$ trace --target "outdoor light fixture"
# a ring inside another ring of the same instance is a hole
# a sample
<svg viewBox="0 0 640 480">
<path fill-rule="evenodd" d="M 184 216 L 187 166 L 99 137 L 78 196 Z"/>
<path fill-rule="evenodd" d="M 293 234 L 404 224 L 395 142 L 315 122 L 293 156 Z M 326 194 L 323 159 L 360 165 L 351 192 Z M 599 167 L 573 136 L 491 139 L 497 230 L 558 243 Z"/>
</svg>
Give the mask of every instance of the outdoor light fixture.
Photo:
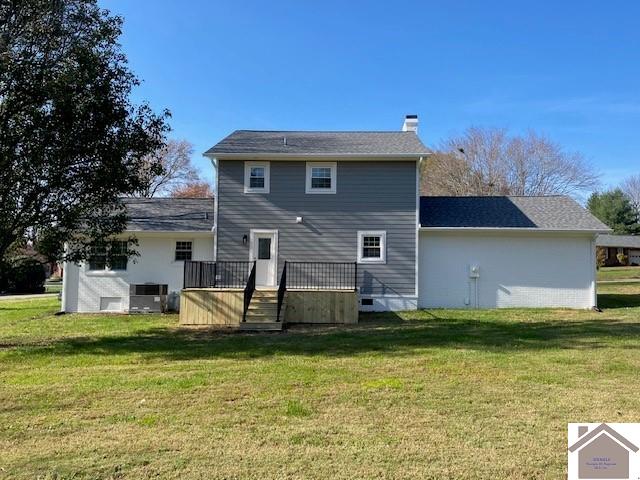
<svg viewBox="0 0 640 480">
<path fill-rule="evenodd" d="M 248 238 L 246 234 L 243 237 L 242 241 L 244 246 L 245 244 L 246 246 L 248 239 Z"/>
<path fill-rule="evenodd" d="M 302 216 L 298 216 L 297 218 L 296 216 L 296 223 L 298 224 L 302 224 L 303 222 L 303 218 Z"/>
</svg>

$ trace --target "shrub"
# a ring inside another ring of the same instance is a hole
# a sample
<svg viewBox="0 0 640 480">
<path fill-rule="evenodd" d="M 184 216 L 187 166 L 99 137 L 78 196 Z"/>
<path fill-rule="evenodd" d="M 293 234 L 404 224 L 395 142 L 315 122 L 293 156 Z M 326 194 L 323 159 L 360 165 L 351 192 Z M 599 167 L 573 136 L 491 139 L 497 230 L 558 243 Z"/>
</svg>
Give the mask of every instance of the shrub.
<svg viewBox="0 0 640 480">
<path fill-rule="evenodd" d="M 9 267 L 6 278 L 8 291 L 12 293 L 43 293 L 45 290 L 44 285 L 46 277 L 45 269 L 42 263 L 36 259 L 23 257 L 15 260 Z"/>
<path fill-rule="evenodd" d="M 606 260 L 606 255 L 605 248 L 601 247 L 597 247 L 596 253 L 596 257 L 597 267 L 601 267 L 605 266 Z"/>
<path fill-rule="evenodd" d="M 618 253 L 616 256 L 617 259 L 621 266 L 622 265 L 624 266 L 628 265 L 628 260 L 629 260 L 628 256 L 622 253 Z"/>
</svg>

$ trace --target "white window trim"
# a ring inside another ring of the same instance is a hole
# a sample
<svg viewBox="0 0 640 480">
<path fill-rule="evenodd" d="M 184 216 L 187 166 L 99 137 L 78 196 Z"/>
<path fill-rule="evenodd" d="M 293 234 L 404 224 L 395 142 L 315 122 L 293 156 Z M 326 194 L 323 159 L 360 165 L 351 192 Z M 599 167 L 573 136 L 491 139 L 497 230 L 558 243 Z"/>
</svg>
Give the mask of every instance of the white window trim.
<svg viewBox="0 0 640 480">
<path fill-rule="evenodd" d="M 90 266 L 91 263 L 90 258 L 87 258 L 85 264 L 85 273 L 90 276 L 117 276 L 126 275 L 129 269 L 129 263 L 131 258 L 127 257 L 127 264 L 125 269 L 112 269 L 107 263 L 103 269 L 92 269 Z M 120 242 L 127 243 L 127 250 L 129 246 L 129 242 L 127 240 L 116 239 L 108 241 L 109 246 L 107 247 L 106 254 L 106 258 L 108 258 L 112 242 Z"/>
<path fill-rule="evenodd" d="M 306 177 L 305 194 L 335 194 L 337 189 L 337 162 L 306 162 Z M 311 173 L 313 167 L 327 167 L 331 169 L 331 189 L 319 188 L 311 188 Z"/>
<path fill-rule="evenodd" d="M 270 193 L 270 162 L 244 162 L 244 193 Z M 264 180 L 264 188 L 250 188 L 250 175 L 252 167 L 263 167 L 265 171 Z"/>
<path fill-rule="evenodd" d="M 357 256 L 357 263 L 362 264 L 386 264 L 386 231 L 357 231 L 357 243 L 358 247 Z M 362 254 L 363 252 L 363 236 L 379 236 L 381 239 L 381 247 L 380 245 L 381 257 L 379 258 L 363 258 Z"/>
<path fill-rule="evenodd" d="M 172 263 L 180 264 L 184 264 L 184 260 L 176 260 L 177 244 L 179 242 L 190 242 L 191 244 L 191 261 L 194 261 L 195 242 L 194 239 L 175 239 L 173 242 L 173 256 Z"/>
</svg>

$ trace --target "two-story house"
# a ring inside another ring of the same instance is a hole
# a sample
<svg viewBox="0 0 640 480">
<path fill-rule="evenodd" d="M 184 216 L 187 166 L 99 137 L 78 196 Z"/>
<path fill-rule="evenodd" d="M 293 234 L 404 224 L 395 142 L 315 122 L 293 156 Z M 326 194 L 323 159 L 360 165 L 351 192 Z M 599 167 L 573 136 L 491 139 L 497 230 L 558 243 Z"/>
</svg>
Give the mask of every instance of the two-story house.
<svg viewBox="0 0 640 480">
<path fill-rule="evenodd" d="M 235 131 L 205 153 L 215 164 L 217 176 L 215 259 L 220 261 L 243 259 L 257 260 L 256 285 L 276 287 L 285 262 L 357 262 L 357 286 L 365 305 L 381 310 L 416 309 L 418 295 L 417 262 L 419 211 L 419 161 L 429 153 L 416 134 L 417 118 L 406 119 L 402 132 L 323 132 Z"/>
<path fill-rule="evenodd" d="M 609 229 L 571 199 L 563 196 L 533 197 L 419 197 L 419 174 L 422 162 L 430 153 L 417 136 L 418 117 L 409 114 L 398 132 L 235 131 L 204 153 L 216 170 L 216 195 L 211 218 L 206 215 L 206 204 L 199 204 L 198 221 L 190 223 L 191 233 L 179 229 L 164 233 L 166 261 L 182 272 L 181 283 L 173 273 L 170 290 L 182 294 L 181 323 L 250 323 L 266 321 L 353 321 L 353 310 L 403 310 L 430 307 L 474 308 L 523 306 L 589 308 L 596 305 L 595 264 L 595 236 Z M 87 265 L 72 267 L 72 276 L 96 296 L 107 287 L 110 274 L 122 280 L 127 272 L 94 272 Z M 185 256 L 177 251 L 197 238 L 210 243 L 211 251 Z M 126 311 L 127 299 L 118 300 L 110 293 L 107 300 L 94 299 L 74 304 L 118 306 Z M 156 270 L 145 277 L 136 272 L 136 281 L 168 283 Z M 141 250 L 140 260 L 157 253 Z M 86 279 L 93 275 L 101 278 L 101 285 Z M 141 237 L 161 234 L 138 230 Z M 154 202 L 171 201 L 150 199 L 148 217 Z M 174 210 L 181 207 L 165 204 L 162 208 Z M 65 290 L 74 291 L 72 281 Z"/>
</svg>

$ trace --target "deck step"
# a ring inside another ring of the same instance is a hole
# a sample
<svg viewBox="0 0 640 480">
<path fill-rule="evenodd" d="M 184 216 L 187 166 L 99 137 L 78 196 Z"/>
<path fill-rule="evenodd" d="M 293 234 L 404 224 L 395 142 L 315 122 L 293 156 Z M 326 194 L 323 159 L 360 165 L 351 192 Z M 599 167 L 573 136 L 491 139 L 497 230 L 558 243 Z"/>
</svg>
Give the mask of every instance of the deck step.
<svg viewBox="0 0 640 480">
<path fill-rule="evenodd" d="M 283 322 L 254 322 L 248 321 L 246 322 L 241 322 L 239 326 L 239 330 L 250 331 L 279 331 L 283 330 Z"/>
</svg>

